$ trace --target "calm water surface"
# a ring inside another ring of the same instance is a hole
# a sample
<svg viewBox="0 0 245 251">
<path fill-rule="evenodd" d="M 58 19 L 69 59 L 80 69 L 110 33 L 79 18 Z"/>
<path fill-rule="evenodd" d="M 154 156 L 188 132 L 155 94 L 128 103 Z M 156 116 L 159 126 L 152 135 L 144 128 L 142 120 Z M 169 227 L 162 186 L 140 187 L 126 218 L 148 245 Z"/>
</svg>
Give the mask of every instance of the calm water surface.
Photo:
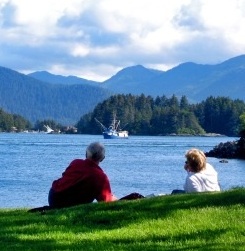
<svg viewBox="0 0 245 251">
<path fill-rule="evenodd" d="M 85 153 L 86 146 L 93 141 L 101 141 L 106 147 L 106 157 L 101 166 L 108 176 L 111 182 L 112 189 L 117 197 L 121 197 L 132 192 L 138 192 L 144 195 L 164 193 L 171 193 L 172 190 L 178 188 L 182 189 L 186 173 L 183 168 L 183 164 L 185 160 L 184 155 L 187 150 L 193 147 L 197 147 L 204 151 L 208 151 L 221 142 L 233 141 L 238 138 L 218 137 L 172 137 L 130 136 L 129 139 L 105 140 L 99 135 L 58 135 L 36 134 L 10 134 L 0 133 L 0 169 L 1 173 L 0 180 L 0 208 L 26 208 L 47 205 L 47 195 L 51 184 L 53 180 L 59 178 L 61 174 L 64 170 L 74 158 L 83 158 Z M 228 189 L 237 186 L 245 186 L 245 161 L 239 160 L 230 160 L 225 164 L 219 162 L 219 159 L 209 157 L 208 161 L 214 165 L 219 174 L 219 179 L 223 189 Z"/>
</svg>

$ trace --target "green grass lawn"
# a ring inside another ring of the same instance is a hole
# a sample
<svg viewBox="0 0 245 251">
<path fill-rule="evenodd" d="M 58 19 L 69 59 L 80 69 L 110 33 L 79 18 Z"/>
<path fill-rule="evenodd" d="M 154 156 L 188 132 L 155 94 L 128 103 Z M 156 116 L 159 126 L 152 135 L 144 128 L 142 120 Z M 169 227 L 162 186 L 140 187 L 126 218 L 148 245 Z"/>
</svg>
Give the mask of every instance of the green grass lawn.
<svg viewBox="0 0 245 251">
<path fill-rule="evenodd" d="M 14 251 L 41 250 L 45 251 L 62 250 L 109 250 L 118 251 L 123 250 L 132 251 L 153 250 L 176 250 L 180 251 L 193 250 L 215 250 L 219 251 L 232 250 L 236 251 L 245 250 L 245 188 L 241 188 L 218 193 L 184 194 L 129 201 L 121 201 L 109 203 L 93 203 L 65 209 L 47 211 L 43 213 L 29 213 L 27 209 L 16 210 L 0 209 L 0 251 L 10 250 Z"/>
</svg>

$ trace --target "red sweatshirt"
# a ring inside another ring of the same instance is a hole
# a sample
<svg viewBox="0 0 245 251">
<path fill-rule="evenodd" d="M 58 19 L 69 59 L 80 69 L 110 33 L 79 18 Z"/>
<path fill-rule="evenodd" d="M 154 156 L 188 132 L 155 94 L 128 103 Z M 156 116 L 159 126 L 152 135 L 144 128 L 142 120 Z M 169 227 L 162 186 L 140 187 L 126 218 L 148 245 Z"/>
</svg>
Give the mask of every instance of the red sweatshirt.
<svg viewBox="0 0 245 251">
<path fill-rule="evenodd" d="M 113 196 L 111 192 L 111 189 L 108 177 L 103 171 L 96 163 L 89 159 L 81 160 L 83 159 L 74 159 L 70 164 L 62 175 L 62 177 L 54 181 L 52 185 L 52 188 L 56 194 L 57 193 L 62 192 L 78 184 L 79 191 L 76 191 L 79 195 L 80 198 L 84 198 L 85 201 L 91 201 L 91 202 L 95 199 L 98 201 L 103 201 L 108 202 L 113 200 Z"/>
</svg>

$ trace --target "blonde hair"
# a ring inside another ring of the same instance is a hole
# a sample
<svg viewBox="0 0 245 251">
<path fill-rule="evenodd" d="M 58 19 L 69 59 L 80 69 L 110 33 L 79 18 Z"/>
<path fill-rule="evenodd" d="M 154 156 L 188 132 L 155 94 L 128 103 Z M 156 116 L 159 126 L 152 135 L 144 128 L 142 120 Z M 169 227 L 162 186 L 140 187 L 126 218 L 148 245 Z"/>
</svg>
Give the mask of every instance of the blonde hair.
<svg viewBox="0 0 245 251">
<path fill-rule="evenodd" d="M 198 149 L 190 149 L 186 154 L 185 156 L 187 160 L 187 163 L 191 170 L 191 171 L 195 172 L 199 172 L 206 168 L 206 158 L 205 153 Z"/>
</svg>

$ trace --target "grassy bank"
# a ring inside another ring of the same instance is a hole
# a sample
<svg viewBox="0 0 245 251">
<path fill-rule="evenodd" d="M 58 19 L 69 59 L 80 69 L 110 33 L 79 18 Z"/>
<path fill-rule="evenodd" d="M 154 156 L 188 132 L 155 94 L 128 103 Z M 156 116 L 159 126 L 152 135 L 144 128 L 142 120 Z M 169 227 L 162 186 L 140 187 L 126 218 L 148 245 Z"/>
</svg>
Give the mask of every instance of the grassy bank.
<svg viewBox="0 0 245 251">
<path fill-rule="evenodd" d="M 122 201 L 110 203 L 94 203 L 66 209 L 48 211 L 44 213 L 29 213 L 26 209 L 14 210 L 0 209 L 0 250 L 23 251 L 32 250 L 36 251 L 41 250 L 45 251 L 60 250 L 95 250 L 99 251 L 106 250 L 120 251 L 121 250 L 134 251 L 180 250 L 245 250 L 245 188 L 243 189 L 236 189 L 220 193 L 165 196 L 133 201 Z"/>
</svg>

